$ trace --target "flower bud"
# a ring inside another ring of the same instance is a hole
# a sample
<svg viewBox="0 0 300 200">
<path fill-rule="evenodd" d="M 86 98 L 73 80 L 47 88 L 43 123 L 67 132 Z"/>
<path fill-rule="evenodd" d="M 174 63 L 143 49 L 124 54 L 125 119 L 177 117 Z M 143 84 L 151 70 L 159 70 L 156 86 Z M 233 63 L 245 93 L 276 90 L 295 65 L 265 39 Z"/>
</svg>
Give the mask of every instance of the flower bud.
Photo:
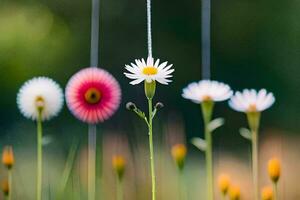
<svg viewBox="0 0 300 200">
<path fill-rule="evenodd" d="M 172 156 L 179 169 L 182 170 L 184 168 L 185 160 L 187 152 L 186 146 L 183 144 L 177 144 L 173 146 L 171 152 L 172 150 Z"/>
<path fill-rule="evenodd" d="M 1 188 L 4 195 L 7 196 L 8 196 L 10 191 L 9 184 L 7 179 L 4 179 L 1 184 Z"/>
<path fill-rule="evenodd" d="M 148 99 L 152 99 L 154 97 L 156 89 L 156 82 L 154 81 L 149 82 L 145 81 L 144 84 L 145 94 Z"/>
<path fill-rule="evenodd" d="M 129 110 L 135 110 L 136 109 L 136 105 L 132 102 L 128 102 L 126 105 L 126 108 Z"/>
<path fill-rule="evenodd" d="M 2 162 L 4 166 L 8 169 L 11 169 L 13 166 L 15 162 L 14 157 L 12 146 L 5 146 L 3 150 L 2 158 Z"/>
<path fill-rule="evenodd" d="M 126 162 L 125 161 L 124 157 L 120 155 L 115 155 L 114 157 L 113 155 L 112 161 L 112 165 L 115 172 L 119 180 L 121 180 L 122 179 L 124 175 Z"/>
<path fill-rule="evenodd" d="M 280 177 L 281 171 L 280 161 L 278 159 L 274 158 L 270 160 L 269 159 L 268 166 L 268 172 L 271 180 L 275 183 L 277 183 Z"/>
<path fill-rule="evenodd" d="M 164 107 L 164 104 L 160 102 L 157 102 L 155 106 L 156 109 L 160 109 Z"/>
<path fill-rule="evenodd" d="M 220 190 L 223 195 L 227 195 L 230 185 L 230 179 L 228 175 L 226 174 L 221 174 L 218 179 L 218 185 Z"/>
<path fill-rule="evenodd" d="M 272 187 L 268 186 L 266 188 L 265 186 L 262 190 L 261 195 L 262 200 L 273 200 L 273 192 Z"/>
<path fill-rule="evenodd" d="M 240 200 L 241 196 L 240 189 L 238 186 L 231 186 L 229 189 L 229 194 L 230 200 Z"/>
</svg>

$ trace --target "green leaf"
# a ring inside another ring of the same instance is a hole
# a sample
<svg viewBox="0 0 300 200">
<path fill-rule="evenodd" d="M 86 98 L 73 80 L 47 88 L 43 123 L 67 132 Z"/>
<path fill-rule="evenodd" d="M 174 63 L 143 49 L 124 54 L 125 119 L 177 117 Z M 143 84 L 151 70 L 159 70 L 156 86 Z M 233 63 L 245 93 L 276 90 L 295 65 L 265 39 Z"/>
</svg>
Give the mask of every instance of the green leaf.
<svg viewBox="0 0 300 200">
<path fill-rule="evenodd" d="M 252 134 L 250 130 L 246 128 L 240 128 L 240 130 L 239 131 L 241 136 L 248 140 L 252 140 Z"/>
<path fill-rule="evenodd" d="M 64 170 L 61 177 L 61 181 L 58 189 L 59 193 L 58 194 L 58 198 L 62 197 L 62 196 L 64 193 L 68 182 L 71 176 L 72 171 L 74 166 L 75 158 L 76 160 L 76 155 L 79 145 L 79 141 L 75 140 L 74 140 L 68 154 L 67 160 L 66 161 Z"/>
<path fill-rule="evenodd" d="M 206 141 L 200 138 L 192 138 L 191 143 L 200 150 L 202 151 L 206 151 L 206 148 L 207 144 L 206 146 Z"/>
<path fill-rule="evenodd" d="M 212 132 L 218 128 L 224 125 L 225 121 L 223 118 L 219 118 L 212 120 L 208 125 L 208 129 L 211 133 Z"/>
</svg>

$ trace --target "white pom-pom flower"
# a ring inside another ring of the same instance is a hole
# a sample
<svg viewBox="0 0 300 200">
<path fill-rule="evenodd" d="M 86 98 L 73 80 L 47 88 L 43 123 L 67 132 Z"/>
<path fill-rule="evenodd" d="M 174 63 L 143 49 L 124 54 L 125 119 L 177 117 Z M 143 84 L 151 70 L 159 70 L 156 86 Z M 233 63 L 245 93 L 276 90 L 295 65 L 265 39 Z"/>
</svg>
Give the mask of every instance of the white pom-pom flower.
<svg viewBox="0 0 300 200">
<path fill-rule="evenodd" d="M 188 99 L 194 102 L 199 104 L 205 101 L 211 101 L 215 102 L 222 101 L 229 99 L 232 95 L 233 93 L 229 86 L 226 84 L 217 81 L 207 80 L 200 80 L 202 81 L 190 83 L 187 87 L 183 89 L 182 97 L 186 99 Z"/>
<path fill-rule="evenodd" d="M 229 102 L 230 107 L 235 110 L 241 112 L 249 113 L 250 112 L 261 112 L 267 109 L 272 106 L 275 101 L 275 97 L 274 97 L 273 93 L 268 93 L 266 89 L 262 89 L 258 91 L 257 91 L 253 89 L 244 89 L 243 92 L 236 92 Z"/>
<path fill-rule="evenodd" d="M 168 65 L 168 62 L 164 62 L 160 64 L 160 60 L 158 58 L 155 62 L 152 57 L 148 57 L 146 63 L 144 59 L 138 60 L 140 59 L 135 59 L 135 63 L 131 63 L 131 65 L 125 65 L 125 69 L 129 71 L 131 73 L 124 73 L 127 78 L 131 79 L 135 79 L 129 83 L 135 85 L 140 83 L 143 81 L 150 83 L 153 81 L 156 81 L 162 84 L 168 85 L 168 83 L 172 81 L 167 78 L 171 78 L 174 71 L 175 70 L 170 68 L 174 65 Z"/>
<path fill-rule="evenodd" d="M 57 83 L 51 79 L 46 77 L 36 77 L 24 83 L 20 89 L 17 96 L 17 104 L 21 112 L 25 117 L 36 121 L 39 117 L 39 112 L 41 115 L 41 120 L 48 120 L 58 115 L 63 106 L 63 91 Z"/>
</svg>

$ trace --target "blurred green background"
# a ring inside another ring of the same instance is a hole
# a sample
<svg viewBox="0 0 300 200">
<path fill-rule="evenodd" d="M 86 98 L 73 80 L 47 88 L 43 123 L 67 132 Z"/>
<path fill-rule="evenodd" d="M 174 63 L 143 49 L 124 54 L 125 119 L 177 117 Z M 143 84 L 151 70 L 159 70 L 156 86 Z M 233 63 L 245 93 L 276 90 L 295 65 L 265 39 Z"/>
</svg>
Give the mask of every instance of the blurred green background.
<svg viewBox="0 0 300 200">
<path fill-rule="evenodd" d="M 293 166 L 300 166 L 299 151 L 297 145 L 300 141 L 298 137 L 300 116 L 300 66 L 300 2 L 296 0 L 285 1 L 281 0 L 254 1 L 250 0 L 212 0 L 212 78 L 227 83 L 235 90 L 246 88 L 266 88 L 275 94 L 276 104 L 262 115 L 262 138 L 272 138 L 261 141 L 272 141 L 277 138 L 270 146 L 266 146 L 270 153 L 261 159 L 262 163 L 268 159 L 268 155 L 275 155 L 283 159 L 285 164 L 293 162 Z M 0 101 L 0 145 L 13 144 L 17 160 L 16 175 L 21 181 L 15 184 L 23 189 L 19 193 L 25 199 L 32 199 L 31 195 L 34 191 L 35 149 L 35 127 L 34 123 L 22 117 L 16 106 L 16 94 L 23 82 L 35 76 L 48 76 L 58 81 L 63 88 L 71 75 L 80 69 L 89 66 L 90 40 L 90 24 L 91 6 L 89 1 L 69 0 L 2 0 L 0 10 L 0 85 L 2 93 Z M 189 150 L 187 173 L 190 199 L 197 199 L 205 192 L 204 181 L 203 155 L 188 143 L 193 136 L 202 136 L 202 124 L 199 106 L 181 98 L 181 91 L 187 84 L 201 78 L 201 1 L 153 0 L 153 47 L 154 57 L 174 63 L 175 71 L 173 81 L 169 86 L 159 86 L 155 100 L 163 102 L 166 106 L 159 115 L 156 125 L 155 141 L 157 150 L 158 168 L 164 178 L 160 183 L 160 199 L 177 199 L 172 188 L 175 170 L 168 177 L 164 171 L 167 165 L 161 162 L 165 161 L 164 157 L 168 158 L 168 164 L 172 166 L 169 150 L 171 145 L 177 142 L 187 142 Z M 139 162 L 148 162 L 146 130 L 142 123 L 124 108 L 127 101 L 135 101 L 141 108 L 146 108 L 142 86 L 131 86 L 123 75 L 124 65 L 131 62 L 135 59 L 147 56 L 146 29 L 146 2 L 139 0 L 117 0 L 109 1 L 101 0 L 100 45 L 100 66 L 110 71 L 121 83 L 123 96 L 121 107 L 111 120 L 99 126 L 99 137 L 103 144 L 104 158 L 107 157 L 106 168 L 110 166 L 109 155 L 120 152 L 120 146 L 127 146 L 129 153 L 128 163 L 137 167 Z M 81 150 L 86 144 L 87 126 L 74 118 L 65 107 L 60 116 L 45 124 L 45 136 L 48 142 L 45 146 L 46 162 L 45 199 L 55 199 L 49 196 L 47 192 L 53 193 L 57 179 L 64 166 L 64 162 L 73 141 L 80 141 Z M 215 116 L 226 118 L 226 125 L 216 132 L 214 138 L 216 170 L 222 169 L 226 162 L 233 159 L 236 166 L 249 164 L 249 143 L 238 135 L 239 128 L 247 124 L 244 116 L 231 110 L 225 102 L 216 105 Z M 146 181 L 135 174 L 131 176 L 129 187 L 132 194 L 126 194 L 128 199 L 149 200 L 148 170 L 143 169 Z M 282 199 L 298 199 L 300 195 L 295 192 L 283 180 L 282 187 Z M 110 137 L 123 138 L 129 142 L 115 142 L 110 146 L 106 144 Z M 113 177 L 111 182 L 106 182 L 107 191 L 114 190 L 115 185 Z M 245 188 L 244 192 L 247 200 L 251 192 Z M 291 174 L 288 181 L 297 180 Z M 248 184 L 251 179 L 241 178 Z M 1 177 L 5 177 L 5 173 L 2 169 Z M 107 199 L 115 199 L 112 194 Z M 227 167 L 229 171 L 234 167 Z M 27 182 L 33 184 L 28 187 Z M 110 170 L 108 175 L 113 176 Z M 231 158 L 226 159 L 225 154 Z M 144 196 L 138 196 L 141 192 Z"/>
</svg>

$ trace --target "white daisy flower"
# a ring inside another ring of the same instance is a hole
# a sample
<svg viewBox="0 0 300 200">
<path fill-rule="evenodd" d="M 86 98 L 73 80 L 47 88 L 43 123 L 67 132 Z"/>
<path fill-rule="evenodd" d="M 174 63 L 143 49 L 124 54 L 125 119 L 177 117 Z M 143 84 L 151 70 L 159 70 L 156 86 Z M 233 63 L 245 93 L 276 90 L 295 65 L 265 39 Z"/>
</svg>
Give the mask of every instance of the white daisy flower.
<svg viewBox="0 0 300 200">
<path fill-rule="evenodd" d="M 17 104 L 21 112 L 25 117 L 33 120 L 37 120 L 39 115 L 41 109 L 42 120 L 48 120 L 57 115 L 63 106 L 63 98 L 64 100 L 63 92 L 59 85 L 51 79 L 46 77 L 38 77 L 33 79 L 26 81 L 22 87 L 21 87 L 17 96 Z"/>
<path fill-rule="evenodd" d="M 168 85 L 168 83 L 172 81 L 167 78 L 171 78 L 173 76 L 171 75 L 174 71 L 175 70 L 170 68 L 174 65 L 168 65 L 168 62 L 164 62 L 160 64 L 160 60 L 158 58 L 154 63 L 154 59 L 152 57 L 148 57 L 146 63 L 144 59 L 138 60 L 140 59 L 135 59 L 135 63 L 131 63 L 131 65 L 125 65 L 125 69 L 129 71 L 131 73 L 124 73 L 127 78 L 131 79 L 135 79 L 129 83 L 135 85 L 141 83 L 142 81 L 146 81 L 149 83 L 153 82 L 151 81 L 156 81 L 162 84 Z"/>
<path fill-rule="evenodd" d="M 246 113 L 249 112 L 260 112 L 267 109 L 272 106 L 275 101 L 275 97 L 274 97 L 273 93 L 269 93 L 265 90 L 267 89 L 262 89 L 257 92 L 256 90 L 252 89 L 244 89 L 243 92 L 236 92 L 229 102 L 230 107 L 237 111 Z"/>
<path fill-rule="evenodd" d="M 199 104 L 203 102 L 204 101 L 214 101 L 212 102 L 223 101 L 229 99 L 232 95 L 233 93 L 229 86 L 229 85 L 220 82 L 209 80 L 200 80 L 202 81 L 190 83 L 187 87 L 183 89 L 182 97 L 186 99 L 188 99 L 194 102 Z"/>
</svg>

